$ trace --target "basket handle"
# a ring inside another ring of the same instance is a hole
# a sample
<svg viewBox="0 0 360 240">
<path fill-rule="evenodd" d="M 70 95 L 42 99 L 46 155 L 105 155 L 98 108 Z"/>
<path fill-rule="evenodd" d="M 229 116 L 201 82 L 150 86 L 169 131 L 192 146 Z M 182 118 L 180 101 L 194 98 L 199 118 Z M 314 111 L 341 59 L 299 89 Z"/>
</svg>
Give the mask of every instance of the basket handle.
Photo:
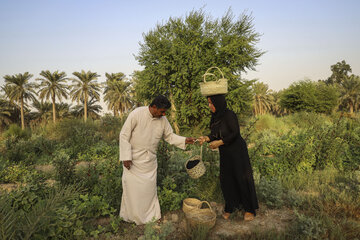
<svg viewBox="0 0 360 240">
<path fill-rule="evenodd" d="M 217 67 L 210 67 L 205 73 L 203 76 L 204 80 L 205 83 L 206 81 L 206 76 L 214 76 L 216 75 L 212 73 L 208 73 L 208 71 L 214 68 L 216 68 L 221 74 L 223 79 L 224 77 L 224 75 L 222 71 Z M 219 81 L 218 79 L 217 81 Z"/>
<path fill-rule="evenodd" d="M 201 201 L 198 205 L 197 208 L 200 209 L 201 209 L 203 203 L 206 203 L 211 211 L 212 211 L 212 207 L 211 206 L 209 203 L 210 202 L 205 201 Z"/>
</svg>

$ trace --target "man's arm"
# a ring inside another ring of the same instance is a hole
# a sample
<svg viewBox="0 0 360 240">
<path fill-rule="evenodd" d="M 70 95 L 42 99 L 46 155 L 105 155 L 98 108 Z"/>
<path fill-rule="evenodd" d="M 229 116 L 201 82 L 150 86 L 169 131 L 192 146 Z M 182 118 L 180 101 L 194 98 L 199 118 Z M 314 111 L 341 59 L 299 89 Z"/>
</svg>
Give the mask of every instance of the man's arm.
<svg viewBox="0 0 360 240">
<path fill-rule="evenodd" d="M 124 166 L 129 170 L 132 163 L 132 147 L 130 143 L 132 132 L 136 125 L 136 120 L 135 120 L 133 112 L 131 112 L 125 122 L 120 132 L 119 137 L 119 152 L 120 152 L 119 156 L 119 160 L 123 162 Z"/>
<path fill-rule="evenodd" d="M 193 144 L 195 140 L 195 138 L 187 137 L 180 136 L 173 133 L 173 130 L 170 124 L 166 118 L 165 119 L 165 125 L 164 132 L 163 136 L 165 141 L 182 149 L 185 150 L 186 147 L 185 144 Z"/>
</svg>

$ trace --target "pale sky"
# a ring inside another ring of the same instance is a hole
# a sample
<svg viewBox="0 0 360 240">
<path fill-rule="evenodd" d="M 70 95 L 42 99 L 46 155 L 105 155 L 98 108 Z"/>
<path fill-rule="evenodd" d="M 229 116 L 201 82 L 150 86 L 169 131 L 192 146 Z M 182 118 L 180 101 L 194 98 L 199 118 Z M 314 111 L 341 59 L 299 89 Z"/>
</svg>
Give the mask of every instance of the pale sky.
<svg viewBox="0 0 360 240">
<path fill-rule="evenodd" d="M 249 0 L 184 0 L 180 1 L 164 0 L 137 0 L 127 1 L 117 0 L 0 0 L 0 86 L 4 84 L 3 75 L 11 75 L 28 71 L 37 78 L 42 70 L 65 71 L 70 78 L 74 71 L 89 70 L 100 74 L 99 82 L 105 81 L 105 72 L 122 72 L 129 76 L 135 70 L 141 70 L 134 57 L 139 52 L 139 42 L 143 42 L 142 35 L 155 27 L 157 23 L 164 23 L 171 17 L 183 17 L 192 10 L 202 9 L 214 18 L 222 17 L 230 7 L 236 17 L 245 11 L 254 17 L 254 29 L 262 35 L 257 47 L 267 52 L 260 58 L 260 66 L 242 77 L 249 79 L 257 78 L 274 90 L 286 88 L 293 82 L 307 78 L 312 80 L 325 79 L 331 75 L 330 66 L 342 60 L 346 61 L 352 68 L 354 74 L 360 75 L 360 1 L 356 0 Z"/>
</svg>

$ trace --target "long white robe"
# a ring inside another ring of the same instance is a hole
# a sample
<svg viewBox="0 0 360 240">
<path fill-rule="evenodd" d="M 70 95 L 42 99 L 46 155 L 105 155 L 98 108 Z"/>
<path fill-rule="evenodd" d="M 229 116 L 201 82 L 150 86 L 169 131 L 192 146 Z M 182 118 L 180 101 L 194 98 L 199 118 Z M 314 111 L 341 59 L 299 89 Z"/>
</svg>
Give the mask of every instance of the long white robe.
<svg viewBox="0 0 360 240">
<path fill-rule="evenodd" d="M 157 194 L 157 167 L 158 165 L 156 155 L 157 147 L 161 137 L 170 144 L 172 144 L 180 148 L 185 149 L 185 137 L 179 136 L 173 133 L 173 129 L 165 116 L 158 118 L 154 118 L 150 112 L 148 106 L 137 108 L 130 113 L 121 130 L 119 143 L 120 151 L 120 161 L 132 160 L 132 165 L 130 170 L 123 168 L 122 182 L 123 190 L 120 213 L 120 217 L 129 222 L 134 222 L 137 224 L 144 224 L 150 221 L 161 219 L 160 207 Z"/>
</svg>

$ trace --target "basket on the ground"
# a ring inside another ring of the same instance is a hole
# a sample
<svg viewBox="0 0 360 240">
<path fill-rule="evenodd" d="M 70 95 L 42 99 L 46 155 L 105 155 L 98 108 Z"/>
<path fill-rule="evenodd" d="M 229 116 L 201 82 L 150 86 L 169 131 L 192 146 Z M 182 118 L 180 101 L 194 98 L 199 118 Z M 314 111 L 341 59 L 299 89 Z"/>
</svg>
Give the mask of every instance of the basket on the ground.
<svg viewBox="0 0 360 240">
<path fill-rule="evenodd" d="M 206 201 L 202 201 L 198 206 L 197 208 L 194 208 L 186 214 L 186 218 L 188 223 L 191 227 L 195 227 L 199 225 L 202 225 L 211 228 L 215 225 L 216 221 L 216 215 L 215 211 L 211 208 L 210 204 Z M 203 203 L 207 203 L 208 208 L 202 208 Z"/>
<path fill-rule="evenodd" d="M 199 208 L 198 207 L 201 202 L 199 199 L 193 198 L 187 198 L 183 200 L 183 205 L 182 209 L 185 214 L 187 214 L 195 208 Z"/>
<path fill-rule="evenodd" d="M 204 82 L 200 83 L 200 90 L 202 95 L 204 96 L 208 96 L 222 94 L 226 94 L 228 91 L 228 83 L 226 78 L 224 78 L 224 76 L 221 70 L 217 67 L 210 67 L 203 76 L 203 81 Z M 221 74 L 222 76 L 223 77 L 215 81 L 206 81 L 206 76 L 213 75 L 211 76 L 215 76 L 215 74 L 211 73 L 209 73 L 209 70 L 216 68 Z"/>
<path fill-rule="evenodd" d="M 196 179 L 200 177 L 205 173 L 206 169 L 204 164 L 202 160 L 202 150 L 203 146 L 201 146 L 200 156 L 196 156 L 191 158 L 187 160 L 185 164 L 185 168 L 187 172 L 191 178 Z"/>
</svg>

